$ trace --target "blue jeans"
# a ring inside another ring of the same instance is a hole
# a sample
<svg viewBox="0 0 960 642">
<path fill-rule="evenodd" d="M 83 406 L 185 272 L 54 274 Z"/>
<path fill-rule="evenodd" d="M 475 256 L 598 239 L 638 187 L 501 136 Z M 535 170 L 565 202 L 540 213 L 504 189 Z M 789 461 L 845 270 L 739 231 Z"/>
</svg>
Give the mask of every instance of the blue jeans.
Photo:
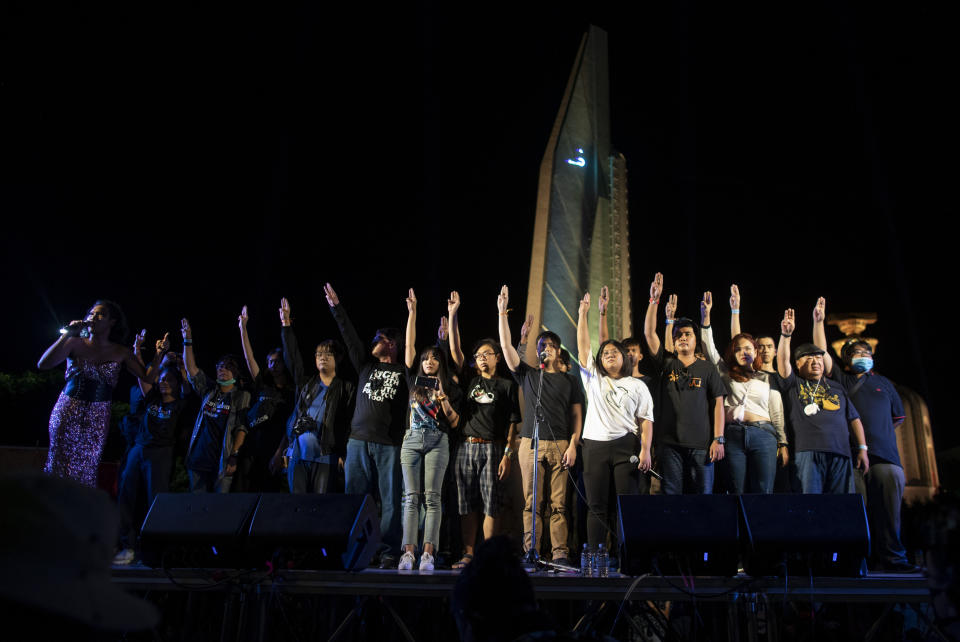
<svg viewBox="0 0 960 642">
<path fill-rule="evenodd" d="M 219 472 L 188 470 L 188 476 L 191 493 L 229 493 L 232 483 L 232 476 L 227 476 L 221 477 Z"/>
<path fill-rule="evenodd" d="M 725 450 L 724 467 L 730 492 L 739 495 L 745 492 L 769 494 L 773 492 L 777 463 L 777 438 L 774 433 L 774 428 L 771 424 L 755 425 L 747 425 L 736 423 L 730 423 L 725 426 Z"/>
<path fill-rule="evenodd" d="M 850 457 L 834 453 L 813 451 L 802 451 L 796 453 L 795 457 L 802 493 L 807 494 L 846 494 L 852 492 L 852 465 Z"/>
<path fill-rule="evenodd" d="M 657 448 L 657 456 L 663 479 L 661 485 L 661 492 L 666 495 L 689 494 L 712 494 L 714 478 L 714 467 L 709 458 L 709 451 L 705 449 L 698 449 L 660 444 Z"/>
<path fill-rule="evenodd" d="M 351 438 L 347 444 L 347 455 L 345 463 L 345 494 L 369 494 L 375 497 L 379 491 L 381 517 L 380 521 L 382 546 L 381 553 L 395 555 L 400 551 L 400 496 L 401 486 L 400 463 L 400 448 L 396 446 L 363 441 Z"/>
<path fill-rule="evenodd" d="M 168 492 L 173 459 L 173 447 L 146 447 L 136 444 L 129 451 L 119 483 L 118 505 L 120 509 L 121 521 L 121 535 L 120 539 L 122 548 L 134 548 L 140 523 L 137 501 L 141 485 L 145 483 L 147 507 L 151 506 L 157 494 Z"/>
<path fill-rule="evenodd" d="M 433 544 L 434 550 L 438 550 L 440 527 L 442 514 L 441 505 L 441 494 L 443 481 L 449 458 L 449 442 L 447 434 L 437 429 L 419 430 L 406 430 L 400 453 L 401 466 L 404 484 L 403 505 L 403 535 L 402 544 L 416 546 L 418 542 L 420 501 L 422 496 L 426 508 L 425 516 L 423 542 Z"/>
<path fill-rule="evenodd" d="M 291 460 L 288 465 L 287 474 L 290 493 L 314 493 L 323 494 L 327 493 L 332 464 L 311 461 Z"/>
</svg>

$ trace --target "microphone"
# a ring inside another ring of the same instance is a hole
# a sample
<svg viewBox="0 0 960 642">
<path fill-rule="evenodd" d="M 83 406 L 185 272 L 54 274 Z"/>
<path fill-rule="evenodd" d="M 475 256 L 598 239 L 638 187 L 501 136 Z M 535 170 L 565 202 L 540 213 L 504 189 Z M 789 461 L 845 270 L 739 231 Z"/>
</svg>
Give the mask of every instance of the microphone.
<svg viewBox="0 0 960 642">
<path fill-rule="evenodd" d="M 639 459 L 637 455 L 631 455 L 629 462 L 635 466 L 639 463 Z M 663 477 L 655 471 L 651 467 L 648 472 L 652 475 L 658 479 L 662 481 Z"/>
<path fill-rule="evenodd" d="M 548 355 L 546 351 L 545 350 L 541 352 L 540 352 L 538 356 L 541 363 L 544 363 L 547 359 Z"/>
</svg>

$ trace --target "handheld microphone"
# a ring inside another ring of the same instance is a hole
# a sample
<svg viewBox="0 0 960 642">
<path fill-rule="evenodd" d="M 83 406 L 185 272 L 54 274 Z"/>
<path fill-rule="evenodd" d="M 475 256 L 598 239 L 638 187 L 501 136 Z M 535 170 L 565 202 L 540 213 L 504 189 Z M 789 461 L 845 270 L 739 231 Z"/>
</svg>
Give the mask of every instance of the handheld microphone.
<svg viewBox="0 0 960 642">
<path fill-rule="evenodd" d="M 648 472 L 652 475 L 658 479 L 662 481 L 664 478 L 651 467 Z M 631 455 L 629 462 L 635 466 L 639 463 L 639 459 L 637 455 Z"/>
</svg>

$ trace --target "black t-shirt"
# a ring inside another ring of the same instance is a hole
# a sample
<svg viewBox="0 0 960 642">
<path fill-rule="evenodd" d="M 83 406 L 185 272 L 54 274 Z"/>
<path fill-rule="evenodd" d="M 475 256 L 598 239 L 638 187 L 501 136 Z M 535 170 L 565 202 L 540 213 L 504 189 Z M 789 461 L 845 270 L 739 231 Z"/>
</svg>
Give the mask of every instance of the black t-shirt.
<svg viewBox="0 0 960 642">
<path fill-rule="evenodd" d="M 404 365 L 397 363 L 385 363 L 377 361 L 365 363 L 359 374 L 359 383 L 356 396 L 356 406 L 351 424 L 350 438 L 377 443 L 393 445 L 401 445 L 405 426 L 408 396 Z"/>
<path fill-rule="evenodd" d="M 552 373 L 544 372 L 541 402 L 545 423 L 541 423 L 540 438 L 544 440 L 569 440 L 572 434 L 571 417 L 571 406 L 576 403 L 583 404 L 583 396 L 582 389 L 570 375 L 563 373 Z M 524 394 L 524 410 L 521 437 L 532 438 L 534 429 L 535 408 L 540 379 L 539 370 L 521 362 L 512 375 L 514 379 L 522 389 Z"/>
<path fill-rule="evenodd" d="M 247 415 L 248 434 L 241 449 L 242 456 L 252 456 L 260 458 L 271 458 L 284 435 L 287 419 L 292 415 L 294 390 L 291 385 L 281 389 L 267 383 L 262 370 L 255 381 L 255 391 L 252 397 L 252 403 Z"/>
<path fill-rule="evenodd" d="M 146 405 L 140 418 L 139 427 L 136 437 L 136 444 L 145 447 L 151 447 L 155 448 L 166 447 L 172 448 L 175 443 L 177 420 L 186 402 L 180 399 L 165 403 L 156 398 Z"/>
<path fill-rule="evenodd" d="M 844 387 L 848 394 L 857 387 L 850 399 L 861 419 L 863 426 L 871 463 L 883 462 L 901 465 L 897 443 L 894 422 L 902 421 L 905 413 L 900 397 L 893 385 L 887 378 L 870 371 L 861 377 L 842 370 L 835 364 L 833 375 Z M 863 382 L 857 385 L 862 378 Z"/>
<path fill-rule="evenodd" d="M 794 432 L 796 451 L 810 451 L 827 452 L 846 456 L 850 455 L 849 438 L 849 422 L 860 417 L 856 409 L 849 401 L 846 393 L 841 384 L 834 380 L 825 377 L 816 382 L 803 379 L 794 371 L 790 376 L 782 380 L 782 394 Z M 812 403 L 820 409 L 815 414 L 807 415 L 803 409 Z"/>
<path fill-rule="evenodd" d="M 187 469 L 206 472 L 215 472 L 219 470 L 221 452 L 223 448 L 223 440 L 231 409 L 231 393 L 216 392 L 208 398 L 201 409 L 202 417 L 202 424 L 198 433 L 188 461 L 185 465 Z"/>
<path fill-rule="evenodd" d="M 687 367 L 674 354 L 665 354 L 662 344 L 660 350 L 653 359 L 660 367 L 660 376 L 657 386 L 658 400 L 655 404 L 655 419 L 654 426 L 656 442 L 672 446 L 699 449 L 708 449 L 713 438 L 713 402 L 715 398 L 724 396 L 725 390 L 716 367 L 708 361 L 699 357 Z"/>
<path fill-rule="evenodd" d="M 465 436 L 500 442 L 506 441 L 510 423 L 519 423 L 521 419 L 519 405 L 517 384 L 511 379 L 496 377 L 486 379 L 478 375 L 473 378 L 468 385 L 459 425 Z"/>
</svg>

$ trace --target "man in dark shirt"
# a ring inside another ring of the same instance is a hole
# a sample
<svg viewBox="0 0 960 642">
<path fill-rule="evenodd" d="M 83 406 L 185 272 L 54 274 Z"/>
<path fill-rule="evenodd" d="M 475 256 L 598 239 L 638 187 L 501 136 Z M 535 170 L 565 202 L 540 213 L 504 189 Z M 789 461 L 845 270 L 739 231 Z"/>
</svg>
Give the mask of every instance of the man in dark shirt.
<svg viewBox="0 0 960 642">
<path fill-rule="evenodd" d="M 338 362 L 342 355 L 342 348 L 334 340 L 326 340 L 317 345 L 315 352 L 316 373 L 311 375 L 304 366 L 297 339 L 292 326 L 292 316 L 288 299 L 282 298 L 280 311 L 283 358 L 293 379 L 296 392 L 293 412 L 286 423 L 286 430 L 273 457 L 275 462 L 285 457 L 290 493 L 327 493 L 332 475 L 345 469 L 346 447 L 356 391 L 354 383 L 337 374 Z"/>
<path fill-rule="evenodd" d="M 796 371 L 791 364 L 791 337 L 795 328 L 795 314 L 793 309 L 787 309 L 781 324 L 781 335 L 778 345 L 778 371 L 782 378 L 781 391 L 795 434 L 796 461 L 802 492 L 806 494 L 842 494 L 852 492 L 852 465 L 850 455 L 848 431 L 855 438 L 857 445 L 857 467 L 866 472 L 870 466 L 862 424 L 855 408 L 850 404 L 845 391 L 839 383 L 824 376 L 824 351 L 813 344 L 802 344 L 795 349 L 792 356 Z"/>
<path fill-rule="evenodd" d="M 507 314 L 509 297 L 507 286 L 503 286 L 498 301 L 500 341 L 506 364 L 524 393 L 523 425 L 518 455 L 523 481 L 525 501 L 524 516 L 524 549 L 538 555 L 542 526 L 533 533 L 533 479 L 534 461 L 533 442 L 537 399 L 540 398 L 543 419 L 539 427 L 538 487 L 543 488 L 542 476 L 547 476 L 551 491 L 550 532 L 553 562 L 560 564 L 569 565 L 568 528 L 568 517 L 566 513 L 567 468 L 574 466 L 581 435 L 583 404 L 582 393 L 572 378 L 558 368 L 557 359 L 561 344 L 560 338 L 553 332 L 541 333 L 537 341 L 537 352 L 543 363 L 542 391 L 538 371 L 522 362 L 517 350 L 513 347 Z M 538 494 L 537 515 L 541 514 L 540 507 L 545 499 Z"/>
<path fill-rule="evenodd" d="M 361 340 L 331 285 L 327 283 L 324 288 L 328 304 L 340 330 L 350 358 L 359 376 L 357 388 L 355 409 L 352 420 L 345 465 L 345 493 L 350 494 L 374 494 L 379 491 L 381 506 L 381 568 L 396 568 L 401 542 L 400 500 L 401 482 L 400 447 L 403 437 L 408 395 L 404 367 L 399 361 L 401 334 L 397 327 L 378 330 L 373 340 L 372 349 L 368 349 Z"/>
<path fill-rule="evenodd" d="M 851 402 L 860 416 L 869 450 L 870 467 L 865 474 L 858 471 L 854 476 L 855 488 L 864 497 L 873 541 L 871 552 L 876 569 L 897 572 L 916 572 L 920 569 L 909 562 L 900 539 L 900 511 L 905 484 L 905 478 L 898 451 L 896 430 L 906 417 L 903 404 L 892 382 L 873 371 L 873 353 L 871 345 L 866 341 L 856 337 L 848 341 L 841 350 L 842 369 L 835 367 L 835 361 L 828 352 L 824 326 L 825 312 L 825 300 L 821 296 L 814 311 L 814 343 L 824 351 L 824 365 L 827 375 L 837 380 L 845 389 Z"/>
<path fill-rule="evenodd" d="M 657 365 L 660 376 L 656 388 L 658 396 L 654 403 L 656 417 L 654 438 L 657 457 L 663 478 L 661 486 L 663 494 L 711 494 L 714 481 L 714 463 L 724 458 L 724 435 L 723 386 L 716 367 L 697 353 L 697 329 L 692 320 L 684 318 L 673 320 L 671 334 L 675 353 L 666 353 L 656 331 L 657 310 L 663 287 L 663 274 L 657 273 L 651 285 L 649 303 L 645 319 L 644 334 L 652 359 Z"/>
</svg>

